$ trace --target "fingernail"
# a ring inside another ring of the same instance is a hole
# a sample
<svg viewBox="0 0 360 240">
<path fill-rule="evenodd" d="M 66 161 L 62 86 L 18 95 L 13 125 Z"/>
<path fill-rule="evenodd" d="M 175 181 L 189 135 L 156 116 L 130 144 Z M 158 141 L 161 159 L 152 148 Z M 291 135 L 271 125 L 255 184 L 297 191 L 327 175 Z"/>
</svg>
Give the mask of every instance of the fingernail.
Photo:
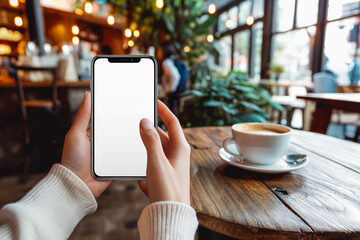
<svg viewBox="0 0 360 240">
<path fill-rule="evenodd" d="M 86 97 L 89 93 L 89 91 L 86 91 L 85 96 Z"/>
<path fill-rule="evenodd" d="M 152 123 L 149 119 L 145 118 L 141 120 L 140 125 L 141 129 L 144 131 L 148 130 L 153 128 L 153 124 Z"/>
</svg>

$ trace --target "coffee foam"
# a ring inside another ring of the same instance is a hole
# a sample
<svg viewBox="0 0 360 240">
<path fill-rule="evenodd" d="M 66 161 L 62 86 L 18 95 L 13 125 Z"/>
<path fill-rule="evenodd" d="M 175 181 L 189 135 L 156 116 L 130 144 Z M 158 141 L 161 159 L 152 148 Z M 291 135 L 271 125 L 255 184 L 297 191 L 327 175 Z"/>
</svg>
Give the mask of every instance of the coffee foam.
<svg viewBox="0 0 360 240">
<path fill-rule="evenodd" d="M 271 134 L 281 134 L 289 132 L 289 130 L 280 126 L 273 125 L 259 124 L 239 124 L 234 127 L 234 130 L 238 131 L 251 133 L 266 134 L 266 135 Z"/>
</svg>

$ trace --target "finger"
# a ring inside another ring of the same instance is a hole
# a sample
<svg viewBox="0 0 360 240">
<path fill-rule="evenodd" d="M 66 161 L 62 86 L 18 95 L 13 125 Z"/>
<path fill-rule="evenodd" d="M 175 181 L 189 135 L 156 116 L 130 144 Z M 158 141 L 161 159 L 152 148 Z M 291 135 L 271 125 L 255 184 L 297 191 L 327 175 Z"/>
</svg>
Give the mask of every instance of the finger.
<svg viewBox="0 0 360 240">
<path fill-rule="evenodd" d="M 88 127 L 86 131 L 87 135 L 90 140 L 91 137 L 91 127 Z"/>
<path fill-rule="evenodd" d="M 169 138 L 167 134 L 160 128 L 158 128 L 158 133 L 160 137 L 163 149 L 166 149 L 169 143 Z"/>
<path fill-rule="evenodd" d="M 141 138 L 144 144 L 147 151 L 148 159 L 148 166 L 149 164 L 150 163 L 155 163 L 155 162 L 151 160 L 159 160 L 164 159 L 165 155 L 163 151 L 159 134 L 158 134 L 150 120 L 146 118 L 145 118 L 141 120 L 140 125 L 140 132 Z"/>
<path fill-rule="evenodd" d="M 158 101 L 158 113 L 161 118 L 167 126 L 168 128 L 169 139 L 172 140 L 180 141 L 184 141 L 185 139 L 185 135 L 184 137 L 183 131 L 179 122 L 175 115 L 168 109 L 166 105 L 159 100 Z"/>
<path fill-rule="evenodd" d="M 147 182 L 146 180 L 138 180 L 137 182 L 140 188 L 144 193 L 145 195 L 149 197 L 148 193 L 148 189 Z"/>
<path fill-rule="evenodd" d="M 79 109 L 74 122 L 71 128 L 71 129 L 76 130 L 83 131 L 85 132 L 87 130 L 89 123 L 91 112 L 91 96 L 90 92 L 87 91 L 84 97 L 82 104 Z"/>
</svg>

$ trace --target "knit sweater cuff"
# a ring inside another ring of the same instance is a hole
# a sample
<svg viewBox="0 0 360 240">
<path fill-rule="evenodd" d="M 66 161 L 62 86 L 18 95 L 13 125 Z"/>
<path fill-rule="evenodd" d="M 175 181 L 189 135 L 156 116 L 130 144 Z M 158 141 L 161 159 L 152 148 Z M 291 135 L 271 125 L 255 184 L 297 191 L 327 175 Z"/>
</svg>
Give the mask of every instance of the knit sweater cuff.
<svg viewBox="0 0 360 240">
<path fill-rule="evenodd" d="M 166 240 L 187 240 L 194 239 L 195 233 L 198 226 L 198 222 L 196 217 L 196 213 L 193 208 L 188 205 L 178 202 L 164 201 L 162 202 L 158 202 L 151 204 L 144 208 L 138 222 L 138 227 L 140 235 L 140 240 L 155 240 L 159 239 Z"/>
<path fill-rule="evenodd" d="M 68 238 L 75 227 L 84 216 L 95 211 L 97 207 L 97 203 L 92 193 L 83 181 L 71 171 L 65 167 L 59 164 L 54 164 L 48 174 L 18 202 L 5 206 L 3 210 L 10 212 L 9 217 L 17 218 L 28 227 L 33 228 L 32 231 L 41 233 L 40 238 L 44 237 L 59 236 L 64 238 Z M 24 226 L 18 226 L 20 229 Z M 39 227 L 42 229 L 35 229 Z"/>
</svg>

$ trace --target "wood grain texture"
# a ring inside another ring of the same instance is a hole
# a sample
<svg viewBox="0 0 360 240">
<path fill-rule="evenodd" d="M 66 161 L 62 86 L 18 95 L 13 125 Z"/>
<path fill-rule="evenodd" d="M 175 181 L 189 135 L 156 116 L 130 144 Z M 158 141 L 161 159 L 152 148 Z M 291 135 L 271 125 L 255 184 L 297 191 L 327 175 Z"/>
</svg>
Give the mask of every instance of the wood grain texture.
<svg viewBox="0 0 360 240">
<path fill-rule="evenodd" d="M 224 139 L 231 136 L 230 127 L 208 127 L 206 128 L 184 129 L 188 141 L 193 147 L 191 158 L 191 187 L 192 205 L 197 212 L 199 221 L 202 226 L 223 234 L 241 239 L 360 239 L 360 186 L 359 161 L 360 145 L 318 134 L 301 131 L 294 131 L 290 146 L 294 150 L 308 154 L 310 161 L 309 165 L 302 169 L 291 173 L 276 175 L 253 173 L 227 165 L 216 155 Z M 348 149 L 356 149 L 349 153 Z M 344 150 L 335 152 L 339 148 Z"/>
</svg>

